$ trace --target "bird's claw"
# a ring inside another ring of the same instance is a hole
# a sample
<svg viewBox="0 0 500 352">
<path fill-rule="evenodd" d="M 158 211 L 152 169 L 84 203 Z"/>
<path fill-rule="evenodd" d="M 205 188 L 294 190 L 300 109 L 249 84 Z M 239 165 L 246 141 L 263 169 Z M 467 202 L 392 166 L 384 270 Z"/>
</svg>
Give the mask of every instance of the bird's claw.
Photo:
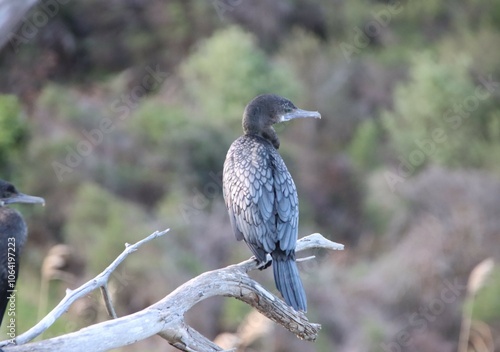
<svg viewBox="0 0 500 352">
<path fill-rule="evenodd" d="M 272 263 L 272 259 L 271 259 L 267 261 L 259 261 L 256 257 L 252 257 L 257 261 L 257 269 L 262 270 L 260 271 L 267 269 Z"/>
</svg>

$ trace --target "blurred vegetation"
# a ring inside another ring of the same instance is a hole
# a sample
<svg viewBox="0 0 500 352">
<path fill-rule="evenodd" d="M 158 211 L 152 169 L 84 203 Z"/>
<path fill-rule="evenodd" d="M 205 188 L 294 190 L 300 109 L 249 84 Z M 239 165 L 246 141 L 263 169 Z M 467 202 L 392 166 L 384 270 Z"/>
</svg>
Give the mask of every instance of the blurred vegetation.
<svg viewBox="0 0 500 352">
<path fill-rule="evenodd" d="M 216 33 L 209 39 L 197 48 L 182 65 L 181 72 L 188 98 L 197 109 L 193 117 L 202 117 L 211 121 L 219 121 L 223 124 L 228 124 L 235 121 L 234 116 L 242 116 L 241 102 L 247 102 L 257 95 L 272 92 L 286 96 L 292 99 L 297 97 L 298 84 L 292 72 L 287 71 L 284 67 L 270 61 L 262 50 L 258 48 L 252 35 L 244 32 L 239 27 L 229 27 Z"/>
<path fill-rule="evenodd" d="M 497 323 L 500 318 L 500 303 L 497 298 L 500 292 L 500 271 L 498 267 L 493 272 L 488 284 L 479 291 L 475 299 L 473 309 L 473 318 L 488 323 Z"/>
<path fill-rule="evenodd" d="M 12 180 L 22 192 L 43 196 L 47 202 L 45 209 L 19 205 L 31 229 L 19 283 L 19 330 L 24 330 L 35 324 L 43 259 L 53 245 L 63 242 L 74 249 L 82 263 L 75 282 L 51 281 L 48 307 L 59 303 L 67 286 L 74 287 L 99 273 L 123 250 L 125 242 L 134 243 L 157 229 L 171 228 L 171 233 L 131 255 L 117 272 L 111 284 L 120 315 L 136 311 L 156 301 L 197 274 L 242 260 L 250 255 L 245 245 L 234 240 L 222 198 L 221 173 L 226 151 L 241 132 L 242 109 L 256 95 L 267 92 L 285 95 L 301 108 L 321 111 L 321 121 L 296 121 L 276 127 L 282 143 L 280 149 L 299 191 L 301 215 L 299 237 L 316 231 L 347 246 L 343 253 L 316 253 L 315 264 L 300 266 L 309 301 L 309 318 L 324 325 L 317 344 L 303 342 L 275 327 L 254 349 L 274 351 L 456 351 L 465 293 L 462 288 L 475 264 L 488 257 L 500 260 L 498 211 L 500 199 L 500 3 L 486 0 L 409 2 L 308 0 L 255 2 L 205 2 L 186 0 L 149 0 L 121 3 L 92 1 L 67 3 L 27 42 L 14 49 L 8 43 L 0 58 L 0 177 Z M 250 310 L 243 302 L 215 298 L 196 306 L 187 320 L 210 339 L 222 332 L 236 331 Z M 474 319 L 486 323 L 494 338 L 495 350 L 499 349 L 498 267 L 474 300 Z M 46 336 L 51 336 L 106 319 L 97 295 L 80 301 Z M 163 341 L 151 339 L 123 349 L 129 351 L 168 349 Z M 251 274 L 275 293 L 271 274 L 268 270 Z M 442 304 L 442 293 L 454 284 L 453 297 Z M 444 306 L 438 313 L 421 314 L 439 306 Z"/>
<path fill-rule="evenodd" d="M 13 167 L 17 167 L 16 162 L 18 158 L 22 158 L 27 138 L 28 128 L 24 119 L 23 116 L 20 103 L 16 96 L 12 95 L 0 95 L 0 164 L 6 176 L 4 177 L 13 177 L 18 175 L 13 174 Z"/>
<path fill-rule="evenodd" d="M 116 251 L 111 257 L 117 257 L 124 249 L 123 243 L 133 243 L 138 241 L 138 234 L 153 232 L 148 229 L 148 218 L 139 207 L 126 203 L 110 194 L 99 186 L 83 183 L 79 188 L 75 196 L 73 209 L 65 225 L 66 239 L 83 253 L 92 253 L 93 261 L 88 263 L 89 268 L 91 272 L 98 272 L 110 264 L 110 248 Z"/>
<path fill-rule="evenodd" d="M 385 113 L 382 117 L 395 150 L 402 154 L 417 169 L 430 162 L 446 166 L 465 167 L 480 167 L 487 168 L 491 163 L 491 156 L 498 152 L 500 144 L 500 104 L 482 82 L 474 82 L 468 71 L 470 59 L 464 54 L 457 53 L 454 60 L 441 63 L 430 52 L 415 55 L 410 72 L 410 82 L 399 85 L 395 90 L 393 111 Z M 415 156 L 418 151 L 426 155 L 422 157 Z"/>
<path fill-rule="evenodd" d="M 366 120 L 361 123 L 356 130 L 348 149 L 349 155 L 356 164 L 363 169 L 370 170 L 380 165 L 377 148 L 380 142 L 382 130 L 374 120 Z"/>
</svg>

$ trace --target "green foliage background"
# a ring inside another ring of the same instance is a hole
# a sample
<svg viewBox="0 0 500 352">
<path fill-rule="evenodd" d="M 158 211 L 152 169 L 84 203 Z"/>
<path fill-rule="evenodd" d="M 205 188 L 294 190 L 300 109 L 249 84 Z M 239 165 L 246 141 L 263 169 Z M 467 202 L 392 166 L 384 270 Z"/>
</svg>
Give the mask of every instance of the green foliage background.
<svg viewBox="0 0 500 352">
<path fill-rule="evenodd" d="M 397 343 L 400 332 L 409 332 L 411 349 L 422 351 L 457 349 L 465 295 L 459 295 L 425 323 L 425 329 L 411 329 L 411 315 L 433 306 L 447 282 L 466 282 L 473 267 L 488 256 L 500 261 L 498 212 L 500 201 L 500 3 L 486 0 L 443 2 L 320 1 L 224 2 L 226 7 L 214 9 L 214 3 L 177 0 L 122 3 L 91 1 L 66 3 L 39 33 L 15 52 L 7 45 L 0 56 L 0 177 L 11 180 L 23 192 L 46 197 L 47 207 L 18 206 L 31 228 L 20 274 L 18 332 L 33 326 L 44 298 L 52 308 L 64 295 L 66 287 L 75 287 L 99 273 L 123 250 L 125 243 L 134 243 L 157 229 L 171 228 L 169 235 L 145 246 L 125 261 L 110 284 L 120 316 L 135 312 L 155 302 L 195 275 L 249 258 L 247 246 L 234 240 L 222 198 L 221 170 L 228 147 L 241 133 L 241 118 L 245 106 L 255 95 L 270 92 L 286 96 L 301 108 L 321 111 L 321 121 L 296 121 L 276 127 L 281 140 L 280 151 L 296 183 L 300 199 L 300 236 L 315 232 L 346 245 L 344 253 L 315 252 L 316 261 L 299 265 L 309 300 L 309 319 L 324 325 L 316 344 L 301 342 L 277 329 L 249 348 L 261 351 L 380 351 Z M 242 302 L 220 298 L 197 305 L 187 317 L 190 324 L 211 339 L 224 332 L 236 332 L 250 310 Z M 473 319 L 491 330 L 495 350 L 499 350 L 498 273 L 497 267 L 473 302 Z M 97 294 L 81 300 L 44 337 L 55 336 L 107 319 Z M 63 243 L 73 250 L 73 259 L 64 258 L 60 267 L 74 279 L 51 279 L 47 298 L 41 294 L 44 261 L 52 246 Z M 168 348 L 160 339 L 150 339 L 122 349 L 126 351 L 162 351 Z M 276 294 L 271 274 L 268 270 L 251 275 Z M 166 74 L 150 88 L 144 83 L 156 67 Z M 67 167 L 59 176 L 55 164 Z"/>
</svg>

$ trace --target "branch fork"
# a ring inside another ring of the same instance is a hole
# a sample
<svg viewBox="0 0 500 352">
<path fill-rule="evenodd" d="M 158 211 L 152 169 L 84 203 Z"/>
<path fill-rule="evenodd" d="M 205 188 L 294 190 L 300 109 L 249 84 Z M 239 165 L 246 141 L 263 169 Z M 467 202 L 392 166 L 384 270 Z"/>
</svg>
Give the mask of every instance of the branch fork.
<svg viewBox="0 0 500 352">
<path fill-rule="evenodd" d="M 257 260 L 251 259 L 223 268 L 203 273 L 182 285 L 158 302 L 134 314 L 117 318 L 107 286 L 111 274 L 126 257 L 144 244 L 167 233 L 169 229 L 162 231 L 157 231 L 144 239 L 132 245 L 127 244 L 125 249 L 104 271 L 91 280 L 74 290 L 67 290 L 65 297 L 53 310 L 31 329 L 15 338 L 15 345 L 10 344 L 12 340 L 0 341 L 0 347 L 5 351 L 43 351 L 66 350 L 87 352 L 88 350 L 103 351 L 128 345 L 157 334 L 165 339 L 173 346 L 182 351 L 198 351 L 203 352 L 222 351 L 224 350 L 185 323 L 184 314 L 196 304 L 209 297 L 218 296 L 234 297 L 250 305 L 269 319 L 281 325 L 301 339 L 314 341 L 321 327 L 319 324 L 310 323 L 304 313 L 296 311 L 248 276 L 247 272 L 258 269 Z M 87 327 L 75 332 L 33 343 L 28 343 L 49 328 L 61 315 L 67 311 L 71 304 L 97 288 L 101 290 L 108 314 L 114 319 Z M 296 253 L 309 249 L 320 248 L 335 250 L 343 250 L 344 246 L 326 239 L 316 232 L 297 241 Z"/>
</svg>

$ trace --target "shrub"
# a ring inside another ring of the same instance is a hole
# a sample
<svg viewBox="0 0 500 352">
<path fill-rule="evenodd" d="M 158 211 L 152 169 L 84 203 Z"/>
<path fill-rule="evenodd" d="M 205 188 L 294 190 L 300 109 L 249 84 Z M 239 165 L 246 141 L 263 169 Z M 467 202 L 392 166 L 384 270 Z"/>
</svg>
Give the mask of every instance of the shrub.
<svg viewBox="0 0 500 352">
<path fill-rule="evenodd" d="M 481 83 L 475 84 L 468 73 L 468 57 L 452 62 L 441 62 L 432 54 L 425 52 L 415 57 L 410 72 L 410 81 L 398 86 L 395 91 L 393 111 L 387 111 L 382 114 L 383 122 L 388 132 L 391 144 L 399 159 L 411 164 L 417 170 L 430 161 L 447 166 L 462 167 L 486 167 L 488 163 L 489 155 L 498 145 L 500 141 L 495 137 L 499 114 L 494 104 L 494 99 Z"/>
<path fill-rule="evenodd" d="M 365 169 L 371 169 L 377 166 L 379 163 L 377 152 L 377 147 L 380 141 L 380 128 L 373 119 L 369 119 L 362 122 L 357 128 L 348 148 L 349 154 L 358 167 Z"/>
<path fill-rule="evenodd" d="M 203 116 L 210 120 L 223 121 L 228 120 L 241 122 L 235 118 L 242 115 L 242 108 L 257 94 L 273 92 L 293 99 L 297 88 L 293 75 L 282 67 L 277 66 L 257 47 L 253 36 L 236 27 L 231 27 L 215 33 L 212 37 L 202 43 L 182 66 L 181 72 L 185 85 L 185 90 L 191 101 L 193 106 L 199 107 L 195 115 Z"/>
<path fill-rule="evenodd" d="M 2 165 L 2 177 L 9 178 L 13 176 L 10 174 L 12 163 L 19 157 L 20 157 L 24 148 L 26 139 L 28 132 L 27 126 L 24 121 L 20 105 L 17 97 L 10 95 L 0 95 L 0 165 Z"/>
</svg>

